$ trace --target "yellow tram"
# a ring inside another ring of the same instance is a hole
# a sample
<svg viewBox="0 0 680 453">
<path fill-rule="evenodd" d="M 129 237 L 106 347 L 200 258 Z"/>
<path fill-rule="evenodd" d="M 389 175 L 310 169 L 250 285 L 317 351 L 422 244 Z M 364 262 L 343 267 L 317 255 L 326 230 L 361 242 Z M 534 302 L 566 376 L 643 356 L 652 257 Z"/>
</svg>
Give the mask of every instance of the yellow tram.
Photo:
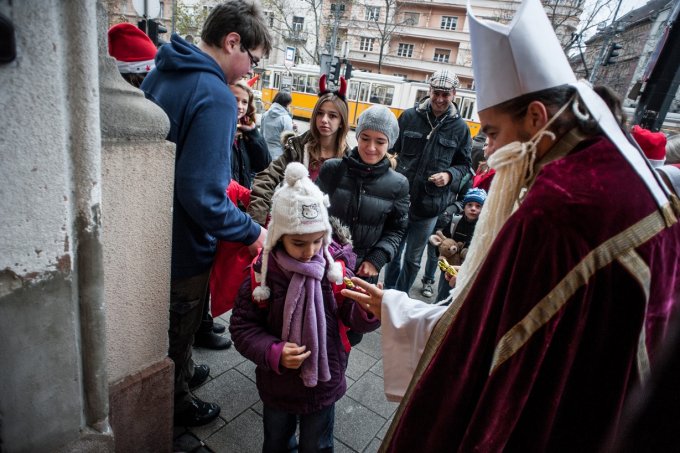
<svg viewBox="0 0 680 453">
<path fill-rule="evenodd" d="M 410 82 L 401 77 L 354 70 L 348 83 L 347 98 L 349 110 L 349 121 L 351 126 L 355 127 L 360 114 L 374 104 L 382 104 L 387 106 L 398 116 L 406 109 L 413 107 L 416 102 L 428 94 L 429 86 L 424 82 Z M 261 78 L 261 95 L 264 108 L 268 109 L 283 83 L 290 82 L 292 99 L 291 110 L 294 117 L 309 119 L 318 97 L 319 65 L 298 65 L 289 69 L 282 65 L 273 65 L 266 68 Z M 458 105 L 461 115 L 466 121 L 473 137 L 478 133 L 480 126 L 476 109 L 474 91 L 459 88 L 453 101 Z"/>
</svg>

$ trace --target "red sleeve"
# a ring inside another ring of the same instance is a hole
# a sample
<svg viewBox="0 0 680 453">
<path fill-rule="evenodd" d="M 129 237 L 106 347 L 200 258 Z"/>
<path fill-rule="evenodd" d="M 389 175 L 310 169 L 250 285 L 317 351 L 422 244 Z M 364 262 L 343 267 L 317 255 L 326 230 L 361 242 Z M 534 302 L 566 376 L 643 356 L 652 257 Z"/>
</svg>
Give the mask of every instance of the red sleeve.
<svg viewBox="0 0 680 453">
<path fill-rule="evenodd" d="M 239 200 L 243 206 L 247 208 L 250 202 L 250 194 L 251 190 L 239 184 L 239 183 L 232 179 L 229 185 L 226 190 L 228 198 L 236 205 L 238 206 Z"/>
</svg>

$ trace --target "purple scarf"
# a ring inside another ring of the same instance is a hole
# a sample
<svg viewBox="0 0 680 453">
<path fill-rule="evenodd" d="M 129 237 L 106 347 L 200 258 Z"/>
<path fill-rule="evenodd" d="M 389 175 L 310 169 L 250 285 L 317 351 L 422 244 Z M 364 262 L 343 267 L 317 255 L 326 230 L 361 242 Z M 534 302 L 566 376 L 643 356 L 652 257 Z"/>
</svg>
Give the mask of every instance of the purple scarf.
<svg viewBox="0 0 680 453">
<path fill-rule="evenodd" d="M 282 340 L 300 345 L 304 345 L 311 354 L 303 363 L 301 367 L 301 377 L 306 387 L 315 387 L 318 382 L 327 382 L 331 378 L 329 369 L 326 342 L 326 325 L 324 304 L 321 285 L 321 281 L 325 273 L 326 261 L 322 254 L 323 249 L 308 262 L 301 262 L 291 257 L 283 250 L 273 250 L 269 257 L 274 259 L 285 274 L 292 274 L 290 280 L 285 300 L 283 317 Z"/>
</svg>

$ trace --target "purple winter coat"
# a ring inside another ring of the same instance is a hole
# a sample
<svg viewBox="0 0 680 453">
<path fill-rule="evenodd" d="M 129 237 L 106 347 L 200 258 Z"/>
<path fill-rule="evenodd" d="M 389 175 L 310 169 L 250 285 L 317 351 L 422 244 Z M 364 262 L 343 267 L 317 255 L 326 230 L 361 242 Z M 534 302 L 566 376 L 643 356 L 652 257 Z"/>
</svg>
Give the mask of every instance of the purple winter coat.
<svg viewBox="0 0 680 453">
<path fill-rule="evenodd" d="M 341 341 L 338 324 L 339 317 L 346 326 L 359 333 L 365 333 L 377 329 L 380 325 L 379 320 L 355 305 L 354 301 L 345 299 L 339 306 L 335 300 L 330 283 L 325 276 L 322 282 L 322 289 L 326 316 L 327 334 L 327 352 L 331 379 L 327 382 L 320 382 L 314 387 L 305 387 L 300 376 L 300 369 L 292 370 L 279 365 L 278 370 L 272 369 L 268 360 L 272 353 L 269 349 L 283 346 L 281 336 L 283 321 L 283 310 L 289 279 L 279 267 L 275 261 L 270 259 L 267 274 L 267 284 L 272 291 L 267 308 L 259 308 L 252 298 L 250 272 L 239 291 L 230 322 L 230 333 L 236 349 L 244 356 L 256 364 L 256 382 L 260 397 L 264 404 L 290 413 L 305 414 L 317 411 L 334 403 L 342 397 L 346 390 L 345 372 L 347 365 L 348 355 Z M 332 255 L 343 255 L 347 250 L 343 246 L 331 248 Z M 259 271 L 261 255 L 254 267 Z"/>
</svg>

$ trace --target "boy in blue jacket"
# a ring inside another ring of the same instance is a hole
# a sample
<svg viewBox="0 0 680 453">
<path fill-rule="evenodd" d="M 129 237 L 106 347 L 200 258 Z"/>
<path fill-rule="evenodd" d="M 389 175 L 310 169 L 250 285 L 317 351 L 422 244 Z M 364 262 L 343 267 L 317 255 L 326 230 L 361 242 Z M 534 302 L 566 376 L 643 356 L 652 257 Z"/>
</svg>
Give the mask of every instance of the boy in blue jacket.
<svg viewBox="0 0 680 453">
<path fill-rule="evenodd" d="M 213 8 L 204 25 L 199 46 L 191 45 L 174 33 L 170 42 L 159 49 L 156 59 L 156 67 L 145 79 L 141 87 L 147 97 L 164 109 L 170 121 L 169 140 L 176 144 L 175 182 L 174 186 L 169 340 L 169 357 L 175 362 L 175 425 L 196 426 L 208 423 L 219 415 L 220 409 L 216 404 L 203 402 L 189 393 L 190 388 L 200 385 L 210 373 L 206 365 L 195 366 L 191 357 L 191 347 L 200 324 L 208 293 L 207 286 L 216 248 L 216 240 L 239 242 L 249 246 L 253 255 L 263 243 L 266 231 L 254 222 L 227 199 L 225 192 L 230 180 L 230 159 L 236 124 L 237 112 L 236 101 L 228 86 L 249 73 L 271 49 L 271 39 L 259 4 L 252 0 L 230 0 Z M 214 346 L 224 348 L 230 345 L 229 339 L 216 336 Z"/>
</svg>

